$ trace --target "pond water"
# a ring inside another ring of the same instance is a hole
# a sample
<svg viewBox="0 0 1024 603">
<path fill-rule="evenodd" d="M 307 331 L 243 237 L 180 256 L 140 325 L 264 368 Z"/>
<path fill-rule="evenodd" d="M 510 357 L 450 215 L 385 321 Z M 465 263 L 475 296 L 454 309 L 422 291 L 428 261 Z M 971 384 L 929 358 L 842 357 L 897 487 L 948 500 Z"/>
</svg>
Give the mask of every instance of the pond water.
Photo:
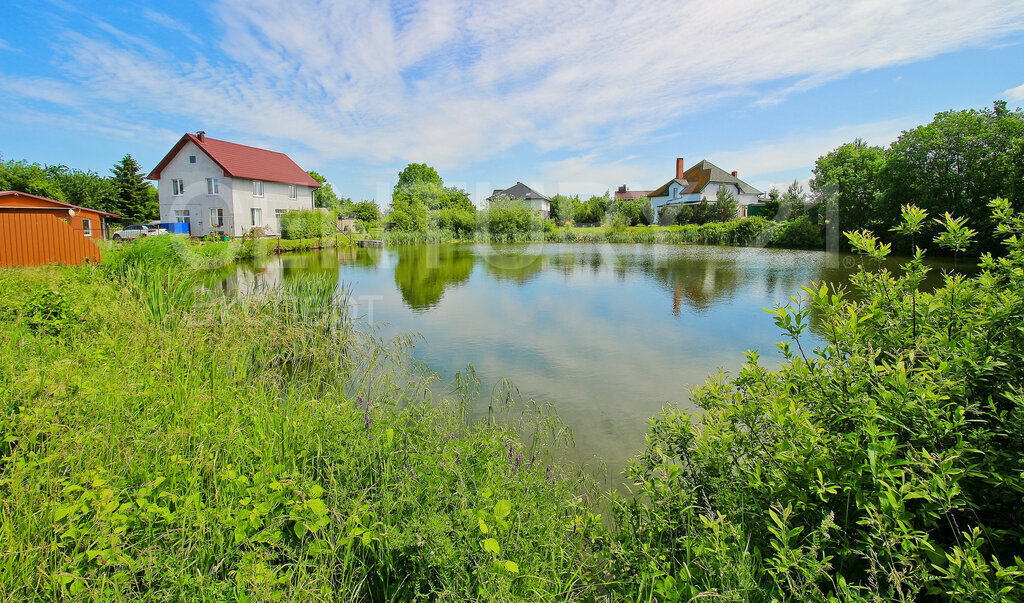
<svg viewBox="0 0 1024 603">
<path fill-rule="evenodd" d="M 358 302 L 358 313 L 390 333 L 422 333 L 414 354 L 447 381 L 471 363 L 482 381 L 481 394 L 485 399 L 503 378 L 511 379 L 525 397 L 555 404 L 560 417 L 574 432 L 574 459 L 600 467 L 605 464 L 611 482 L 642 447 L 649 420 L 666 404 L 688 408 L 688 390 L 719 370 L 735 370 L 743 363 L 745 350 L 759 349 L 764 362 L 779 362 L 775 344 L 784 339 L 764 309 L 787 301 L 811 281 L 846 282 L 859 261 L 852 256 L 822 252 L 703 246 L 580 244 L 512 245 L 420 245 L 282 255 L 257 264 L 239 264 L 223 283 L 225 290 L 246 289 L 255 282 L 271 286 L 304 271 L 335 275 Z M 934 269 L 926 286 L 933 286 L 942 276 Z"/>
</svg>

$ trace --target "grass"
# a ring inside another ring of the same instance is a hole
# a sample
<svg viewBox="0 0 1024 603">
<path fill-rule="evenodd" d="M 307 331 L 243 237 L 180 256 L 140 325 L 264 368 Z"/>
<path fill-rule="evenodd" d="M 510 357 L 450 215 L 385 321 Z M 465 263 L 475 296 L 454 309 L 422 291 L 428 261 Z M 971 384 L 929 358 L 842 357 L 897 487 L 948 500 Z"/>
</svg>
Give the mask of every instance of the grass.
<svg viewBox="0 0 1024 603">
<path fill-rule="evenodd" d="M 549 451 L 562 433 L 550 413 L 512 405 L 510 389 L 494 405 L 508 420 L 475 422 L 466 401 L 476 384 L 467 371 L 447 399 L 433 399 L 428 392 L 433 375 L 409 360 L 409 339 L 382 340 L 377 333 L 350 320 L 335 280 L 301 277 L 276 290 L 236 299 L 216 298 L 192 286 L 192 272 L 162 255 L 148 266 L 125 253 L 108 267 L 17 269 L 0 271 L 0 493 L 0 592 L 4 599 L 304 600 L 483 599 L 565 600 L 582 597 L 594 584 L 586 551 L 603 530 L 592 509 L 593 485 L 577 470 L 549 466 Z"/>
</svg>

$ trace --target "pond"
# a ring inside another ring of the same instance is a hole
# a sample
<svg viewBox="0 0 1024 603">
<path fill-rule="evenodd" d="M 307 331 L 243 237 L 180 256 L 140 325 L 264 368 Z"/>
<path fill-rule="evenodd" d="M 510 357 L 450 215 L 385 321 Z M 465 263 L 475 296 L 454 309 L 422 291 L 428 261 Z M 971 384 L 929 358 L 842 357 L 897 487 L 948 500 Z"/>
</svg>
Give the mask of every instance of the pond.
<svg viewBox="0 0 1024 603">
<path fill-rule="evenodd" d="M 554 403 L 560 417 L 574 432 L 574 459 L 606 470 L 612 483 L 633 455 L 642 449 L 648 422 L 666 404 L 688 408 L 689 389 L 719 370 L 735 371 L 743 362 L 745 350 L 758 349 L 767 364 L 781 359 L 775 345 L 784 338 L 763 309 L 787 302 L 811 281 L 845 283 L 860 261 L 852 256 L 822 252 L 703 246 L 580 244 L 458 245 L 404 245 L 382 249 L 356 249 L 283 255 L 255 264 L 239 264 L 222 284 L 226 291 L 244 290 L 256 283 L 271 286 L 301 272 L 334 273 L 355 298 L 360 316 L 381 326 L 385 334 L 418 333 L 424 336 L 414 354 L 447 381 L 471 363 L 482 382 L 481 395 L 485 400 L 504 377 L 510 379 L 527 398 Z M 939 283 L 944 263 L 934 261 L 926 288 Z"/>
</svg>

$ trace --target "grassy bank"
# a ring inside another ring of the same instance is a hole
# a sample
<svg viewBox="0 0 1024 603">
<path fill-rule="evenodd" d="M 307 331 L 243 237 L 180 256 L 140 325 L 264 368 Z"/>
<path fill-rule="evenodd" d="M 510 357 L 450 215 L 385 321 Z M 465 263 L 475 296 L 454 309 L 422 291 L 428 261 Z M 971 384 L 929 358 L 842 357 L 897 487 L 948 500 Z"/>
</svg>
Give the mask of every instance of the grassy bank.
<svg viewBox="0 0 1024 603">
<path fill-rule="evenodd" d="M 429 399 L 428 382 L 432 377 L 408 361 L 408 340 L 381 341 L 376 333 L 348 321 L 331 280 L 297 279 L 275 293 L 231 300 L 208 297 L 188 284 L 185 265 L 151 265 L 123 257 L 109 268 L 7 270 L 0 272 L 0 401 L 0 551 L 0 590 L 5 600 L 35 598 L 211 600 L 408 599 L 571 599 L 591 581 L 584 555 L 598 526 L 588 503 L 588 481 L 548 465 L 546 451 L 556 424 L 547 413 L 516 411 L 514 422 L 473 423 L 458 391 L 448 400 Z"/>
</svg>

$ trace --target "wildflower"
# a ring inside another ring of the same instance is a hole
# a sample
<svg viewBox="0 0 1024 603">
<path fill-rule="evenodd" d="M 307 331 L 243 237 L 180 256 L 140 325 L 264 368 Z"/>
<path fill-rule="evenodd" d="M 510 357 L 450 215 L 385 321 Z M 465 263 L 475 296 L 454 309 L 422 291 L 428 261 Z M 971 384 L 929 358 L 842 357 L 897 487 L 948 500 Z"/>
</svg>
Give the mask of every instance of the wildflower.
<svg viewBox="0 0 1024 603">
<path fill-rule="evenodd" d="M 551 477 L 551 467 L 552 466 L 548 465 L 546 470 L 545 479 L 550 481 Z"/>
<path fill-rule="evenodd" d="M 515 463 L 513 467 L 513 472 L 514 472 L 518 469 L 521 464 L 522 460 L 522 456 L 520 453 L 516 458 Z"/>
<path fill-rule="evenodd" d="M 509 463 L 511 464 L 513 463 L 514 455 L 514 446 L 510 444 L 509 447 Z"/>
<path fill-rule="evenodd" d="M 536 454 L 534 454 L 531 456 L 530 465 L 532 466 L 534 463 L 536 459 Z"/>
<path fill-rule="evenodd" d="M 456 465 L 460 465 L 461 463 L 461 457 L 459 453 L 456 453 Z"/>
</svg>

